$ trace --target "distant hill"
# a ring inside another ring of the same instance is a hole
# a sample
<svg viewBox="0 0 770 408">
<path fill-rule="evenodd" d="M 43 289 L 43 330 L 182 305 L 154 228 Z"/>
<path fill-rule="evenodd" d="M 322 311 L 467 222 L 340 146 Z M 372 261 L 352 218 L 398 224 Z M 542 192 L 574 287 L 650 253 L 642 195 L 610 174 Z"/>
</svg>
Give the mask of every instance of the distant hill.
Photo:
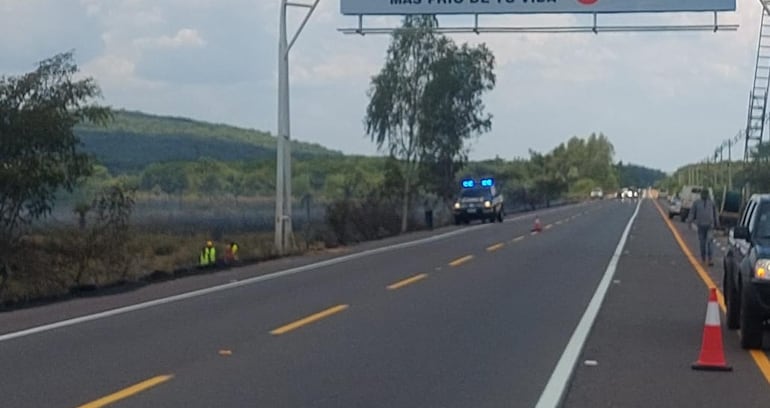
<svg viewBox="0 0 770 408">
<path fill-rule="evenodd" d="M 215 124 L 183 118 L 151 115 L 139 112 L 120 110 L 115 112 L 115 119 L 107 128 L 86 124 L 80 125 L 74 129 L 83 142 L 85 151 L 91 153 L 114 174 L 139 171 L 150 164 L 159 162 L 196 160 L 203 157 L 224 161 L 252 160 L 257 159 L 274 159 L 276 152 L 276 138 L 268 133 L 220 124 Z M 320 145 L 296 141 L 292 142 L 292 153 L 294 157 L 303 158 L 342 156 L 342 152 L 330 150 Z"/>
</svg>

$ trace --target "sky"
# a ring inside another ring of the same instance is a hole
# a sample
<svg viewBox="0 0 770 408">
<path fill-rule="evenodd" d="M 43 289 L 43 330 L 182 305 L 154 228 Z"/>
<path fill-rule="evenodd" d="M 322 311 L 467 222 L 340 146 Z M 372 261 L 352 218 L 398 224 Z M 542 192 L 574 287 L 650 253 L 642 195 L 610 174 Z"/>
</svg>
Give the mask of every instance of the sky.
<svg viewBox="0 0 770 408">
<path fill-rule="evenodd" d="M 530 149 L 545 152 L 573 136 L 586 137 L 593 132 L 605 134 L 615 146 L 616 159 L 669 171 L 712 155 L 716 147 L 745 127 L 749 93 L 753 79 L 761 9 L 757 0 L 738 0 L 737 11 L 719 14 L 720 23 L 741 25 L 737 31 L 687 33 L 513 34 L 451 35 L 457 42 L 486 43 L 496 55 L 497 88 L 484 96 L 487 111 L 493 115 L 493 130 L 472 140 L 471 159 L 527 157 Z M 13 75 L 33 70 L 38 61 L 71 49 L 83 74 L 94 77 L 102 89 L 103 103 L 118 108 L 183 117 L 275 132 L 277 125 L 277 45 L 279 0 L 0 0 L 0 74 Z M 321 0 L 290 53 L 291 103 L 291 137 L 353 154 L 379 155 L 363 126 L 370 80 L 382 67 L 389 40 L 387 35 L 344 35 L 337 29 L 357 25 L 356 17 L 341 16 L 339 0 Z M 674 13 L 659 15 L 600 16 L 598 22 L 608 24 L 710 24 L 714 16 L 708 13 Z M 588 22 L 586 15 L 530 15 L 526 16 L 481 16 L 481 25 L 567 25 Z M 367 26 L 397 27 L 399 17 L 366 17 Z M 304 9 L 292 8 L 288 16 L 290 36 L 303 18 Z M 440 17 L 441 25 L 472 25 L 471 16 Z"/>
</svg>

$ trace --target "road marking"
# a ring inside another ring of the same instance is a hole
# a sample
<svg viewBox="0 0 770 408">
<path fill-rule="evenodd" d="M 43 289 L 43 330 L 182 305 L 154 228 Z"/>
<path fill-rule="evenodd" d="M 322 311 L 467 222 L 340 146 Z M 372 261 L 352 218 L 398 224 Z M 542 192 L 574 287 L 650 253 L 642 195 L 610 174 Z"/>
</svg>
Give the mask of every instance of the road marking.
<svg viewBox="0 0 770 408">
<path fill-rule="evenodd" d="M 89 403 L 80 406 L 77 408 L 99 408 L 127 398 L 146 390 L 168 381 L 174 376 L 170 375 L 160 375 L 141 382 L 119 391 Z"/>
<path fill-rule="evenodd" d="M 562 220 L 558 220 L 554 223 L 557 225 L 561 225 L 564 221 Z"/>
<path fill-rule="evenodd" d="M 720 308 L 724 312 L 726 312 L 726 308 L 723 294 L 704 268 L 697 260 L 681 236 L 679 232 L 673 224 L 668 218 L 657 202 L 653 201 L 658 211 L 674 237 L 683 252 L 706 286 L 710 289 L 715 287 Z M 770 360 L 764 352 L 760 350 L 750 350 L 750 354 L 767 382 L 770 384 Z"/>
<path fill-rule="evenodd" d="M 492 252 L 497 250 L 503 247 L 504 245 L 503 243 L 499 243 L 488 247 L 485 249 L 489 252 Z"/>
<path fill-rule="evenodd" d="M 423 245 L 484 228 L 492 227 L 492 224 L 482 224 L 474 226 L 465 227 L 437 235 L 391 245 L 375 248 L 330 259 L 238 281 L 196 290 L 104 311 L 72 318 L 0 335 L 0 342 L 28 336 L 56 329 L 116 316 L 127 313 L 151 308 L 218 292 L 250 285 L 340 264 L 350 261 L 370 256 Z M 584 204 L 573 204 L 541 211 L 540 214 L 552 213 L 579 207 Z M 532 218 L 533 212 L 505 219 L 509 221 L 518 221 Z"/>
<path fill-rule="evenodd" d="M 388 286 L 387 287 L 388 290 L 395 290 L 408 285 L 426 278 L 428 276 L 425 272 L 412 277 L 399 281 Z"/>
<path fill-rule="evenodd" d="M 218 351 L 218 354 L 224 356 L 228 356 L 232 355 L 232 351 L 231 350 L 223 349 Z"/>
<path fill-rule="evenodd" d="M 525 239 L 525 236 L 519 236 L 513 239 L 512 238 L 512 242 L 519 242 Z"/>
<path fill-rule="evenodd" d="M 553 224 L 549 224 L 544 227 L 547 230 L 552 228 L 553 226 Z"/>
<path fill-rule="evenodd" d="M 349 307 L 349 305 L 341 304 L 303 318 L 270 331 L 270 334 L 275 335 L 281 335 L 312 323 L 343 311 Z"/>
<path fill-rule="evenodd" d="M 612 257 L 600 282 L 581 319 L 571 337 L 537 403 L 536 408 L 557 407 L 561 402 L 570 379 L 586 340 L 597 316 L 617 268 L 624 247 L 631 230 L 632 225 L 638 214 L 642 202 L 639 201 L 623 232 Z"/>
<path fill-rule="evenodd" d="M 473 259 L 475 257 L 472 255 L 468 255 L 454 260 L 449 263 L 449 266 L 453 266 L 453 267 L 461 265 Z"/>
</svg>

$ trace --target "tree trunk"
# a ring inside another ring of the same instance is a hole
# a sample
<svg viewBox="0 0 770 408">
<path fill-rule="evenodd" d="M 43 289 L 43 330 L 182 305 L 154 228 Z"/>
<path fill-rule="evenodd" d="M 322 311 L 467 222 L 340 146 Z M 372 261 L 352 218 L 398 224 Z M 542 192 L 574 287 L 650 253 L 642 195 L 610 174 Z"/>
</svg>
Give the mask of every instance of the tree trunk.
<svg viewBox="0 0 770 408">
<path fill-rule="evenodd" d="M 0 306 L 2 303 L 3 297 L 10 275 L 10 267 L 4 262 L 0 264 Z"/>
<path fill-rule="evenodd" d="M 407 168 L 407 172 L 404 176 L 405 183 L 404 184 L 404 193 L 402 207 L 402 218 L 401 233 L 407 232 L 408 226 L 409 207 L 410 187 L 410 169 Z"/>
</svg>

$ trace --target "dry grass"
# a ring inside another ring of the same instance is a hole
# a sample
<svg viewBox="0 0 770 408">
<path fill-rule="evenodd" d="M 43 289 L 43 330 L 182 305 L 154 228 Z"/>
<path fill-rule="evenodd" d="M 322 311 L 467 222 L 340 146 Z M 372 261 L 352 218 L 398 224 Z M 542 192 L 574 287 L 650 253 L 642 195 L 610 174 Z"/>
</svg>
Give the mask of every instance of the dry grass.
<svg viewBox="0 0 770 408">
<path fill-rule="evenodd" d="M 216 240 L 204 233 L 188 234 L 176 234 L 141 231 L 134 231 L 128 244 L 129 252 L 124 258 L 126 265 L 114 265 L 114 258 L 100 259 L 99 255 L 82 260 L 84 240 L 80 240 L 77 229 L 55 229 L 26 237 L 14 261 L 14 272 L 5 291 L 0 294 L 0 304 L 8 306 L 65 296 L 76 290 L 91 289 L 111 286 L 119 283 L 147 281 L 160 278 L 170 278 L 180 271 L 189 271 L 197 266 L 200 252 L 207 240 L 212 240 L 217 248 L 217 256 L 220 260 L 225 254 L 226 247 L 232 240 L 239 244 L 239 259 L 244 263 L 253 263 L 276 258 L 273 247 L 274 233 L 240 233 L 225 235 Z M 324 249 L 325 245 L 320 242 L 307 243 L 297 234 L 298 240 L 296 254 Z M 75 281 L 78 271 L 78 261 L 86 269 L 79 284 Z"/>
</svg>

